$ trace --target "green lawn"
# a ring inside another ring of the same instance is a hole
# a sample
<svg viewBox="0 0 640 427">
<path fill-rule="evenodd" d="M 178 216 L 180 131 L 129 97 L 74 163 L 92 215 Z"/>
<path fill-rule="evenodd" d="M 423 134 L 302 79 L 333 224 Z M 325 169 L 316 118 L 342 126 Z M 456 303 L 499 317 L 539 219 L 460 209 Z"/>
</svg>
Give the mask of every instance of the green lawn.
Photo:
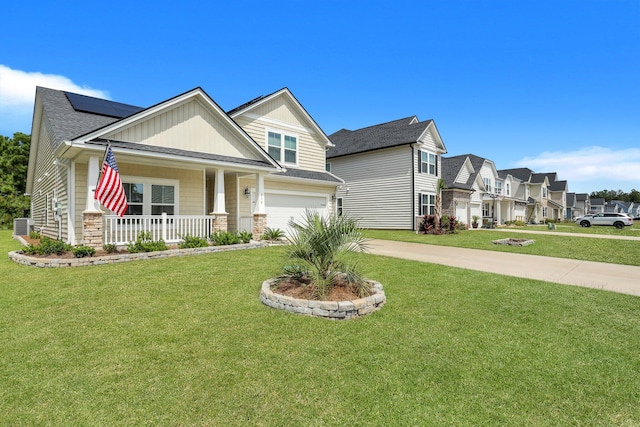
<svg viewBox="0 0 640 427">
<path fill-rule="evenodd" d="M 612 226 L 602 226 L 582 227 L 574 222 L 570 223 L 560 223 L 556 224 L 556 232 L 565 232 L 589 234 L 616 235 L 621 236 L 633 236 L 640 237 L 640 221 L 635 221 L 633 225 L 625 227 L 622 229 L 617 229 Z M 523 229 L 527 230 L 544 231 L 549 231 L 547 225 L 542 224 L 540 225 L 528 225 Z"/>
<path fill-rule="evenodd" d="M 546 234 L 519 233 L 517 229 L 511 232 L 488 230 L 470 230 L 451 235 L 425 235 L 406 230 L 366 230 L 365 235 L 369 238 L 404 241 L 429 244 L 528 254 L 602 262 L 640 266 L 640 240 L 620 240 L 597 238 L 591 238 Z M 535 243 L 525 247 L 491 244 L 492 240 L 503 239 L 508 237 L 534 239 Z"/>
<path fill-rule="evenodd" d="M 179 258 L 70 269 L 40 269 L 16 265 L 3 256 L 0 263 L 0 425 L 97 425 L 320 426 L 357 425 L 404 426 L 425 425 L 628 426 L 640 424 L 640 323 L 638 319 L 638 297 L 362 254 L 360 264 L 368 276 L 384 283 L 388 303 L 383 309 L 365 318 L 337 323 L 268 309 L 257 298 L 262 281 L 275 274 L 282 259 L 282 248 L 266 248 Z M 7 231 L 0 231 L 0 253 L 19 248 Z"/>
</svg>

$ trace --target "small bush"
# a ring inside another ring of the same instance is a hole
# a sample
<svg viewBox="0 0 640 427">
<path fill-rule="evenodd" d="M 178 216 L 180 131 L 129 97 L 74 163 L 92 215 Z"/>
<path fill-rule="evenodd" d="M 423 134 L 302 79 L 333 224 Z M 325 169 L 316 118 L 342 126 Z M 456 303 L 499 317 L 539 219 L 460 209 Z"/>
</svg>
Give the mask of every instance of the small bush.
<svg viewBox="0 0 640 427">
<path fill-rule="evenodd" d="M 32 239 L 41 239 L 41 234 L 39 232 L 35 231 L 31 231 L 29 234 L 29 237 Z"/>
<path fill-rule="evenodd" d="M 72 249 L 73 255 L 77 258 L 91 257 L 95 254 L 96 250 L 92 247 L 86 246 L 77 246 Z"/>
<path fill-rule="evenodd" d="M 208 247 L 209 245 L 208 241 L 203 238 L 194 236 L 187 235 L 183 237 L 183 241 L 179 244 L 179 248 L 182 249 L 191 248 Z"/>
<path fill-rule="evenodd" d="M 54 240 L 49 238 L 45 236 L 41 239 L 41 243 L 37 246 L 39 254 L 46 255 L 50 255 L 52 254 L 61 255 L 71 250 L 71 245 L 59 240 Z"/>
<path fill-rule="evenodd" d="M 135 242 L 128 242 L 127 247 L 128 252 L 133 253 L 146 252 L 163 251 L 168 249 L 166 243 L 161 239 L 157 241 L 152 240 L 151 232 L 141 232 Z"/>
<path fill-rule="evenodd" d="M 210 238 L 213 244 L 217 246 L 237 244 L 241 242 L 240 238 L 236 233 L 228 231 L 219 231 L 212 234 Z"/>
<path fill-rule="evenodd" d="M 274 229 L 267 227 L 266 227 L 264 232 L 261 237 L 262 240 L 274 241 L 278 241 L 282 239 L 284 237 L 284 233 L 282 230 L 278 229 Z"/>
<path fill-rule="evenodd" d="M 521 220 L 517 220 L 512 223 L 516 226 L 523 227 L 527 224 L 523 221 Z"/>
<path fill-rule="evenodd" d="M 114 244 L 104 244 L 103 247 L 103 249 L 106 253 L 111 254 L 116 253 L 117 251 L 117 246 Z"/>
<path fill-rule="evenodd" d="M 247 231 L 243 231 L 239 233 L 239 236 L 240 240 L 244 243 L 249 243 L 253 237 L 253 233 Z"/>
</svg>

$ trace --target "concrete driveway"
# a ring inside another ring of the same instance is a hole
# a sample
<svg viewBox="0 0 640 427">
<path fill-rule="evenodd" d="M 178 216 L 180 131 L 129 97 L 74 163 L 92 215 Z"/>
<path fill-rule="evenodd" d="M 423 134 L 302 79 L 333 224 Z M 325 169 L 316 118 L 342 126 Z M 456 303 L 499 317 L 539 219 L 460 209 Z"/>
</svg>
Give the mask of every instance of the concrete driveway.
<svg viewBox="0 0 640 427">
<path fill-rule="evenodd" d="M 511 276 L 534 279 L 563 284 L 587 287 L 640 296 L 640 267 L 605 263 L 539 256 L 432 245 L 428 244 L 410 243 L 375 239 L 369 241 L 370 253 L 380 255 L 445 265 Z"/>
</svg>

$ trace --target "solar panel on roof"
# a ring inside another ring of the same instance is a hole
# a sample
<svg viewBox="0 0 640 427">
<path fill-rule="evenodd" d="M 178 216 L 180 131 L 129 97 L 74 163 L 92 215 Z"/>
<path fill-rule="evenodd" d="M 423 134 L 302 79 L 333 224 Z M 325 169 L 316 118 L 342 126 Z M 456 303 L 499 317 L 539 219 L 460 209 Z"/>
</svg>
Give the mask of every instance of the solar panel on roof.
<svg viewBox="0 0 640 427">
<path fill-rule="evenodd" d="M 73 93 L 65 92 L 65 94 L 75 111 L 90 113 L 117 118 L 123 118 L 143 110 L 143 108 L 121 103 Z"/>
</svg>

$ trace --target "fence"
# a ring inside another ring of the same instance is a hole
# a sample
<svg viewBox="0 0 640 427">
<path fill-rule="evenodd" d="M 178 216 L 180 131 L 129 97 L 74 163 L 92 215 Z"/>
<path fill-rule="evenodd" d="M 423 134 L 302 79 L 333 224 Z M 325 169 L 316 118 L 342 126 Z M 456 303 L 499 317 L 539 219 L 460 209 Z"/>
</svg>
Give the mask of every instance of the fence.
<svg viewBox="0 0 640 427">
<path fill-rule="evenodd" d="M 143 232 L 149 232 L 153 240 L 163 240 L 167 243 L 175 243 L 180 241 L 186 235 L 208 238 L 211 233 L 214 216 L 170 216 L 166 214 L 160 215 L 134 215 L 121 217 L 115 216 L 105 216 L 104 231 L 104 243 L 122 245 L 136 240 L 139 234 Z"/>
</svg>

